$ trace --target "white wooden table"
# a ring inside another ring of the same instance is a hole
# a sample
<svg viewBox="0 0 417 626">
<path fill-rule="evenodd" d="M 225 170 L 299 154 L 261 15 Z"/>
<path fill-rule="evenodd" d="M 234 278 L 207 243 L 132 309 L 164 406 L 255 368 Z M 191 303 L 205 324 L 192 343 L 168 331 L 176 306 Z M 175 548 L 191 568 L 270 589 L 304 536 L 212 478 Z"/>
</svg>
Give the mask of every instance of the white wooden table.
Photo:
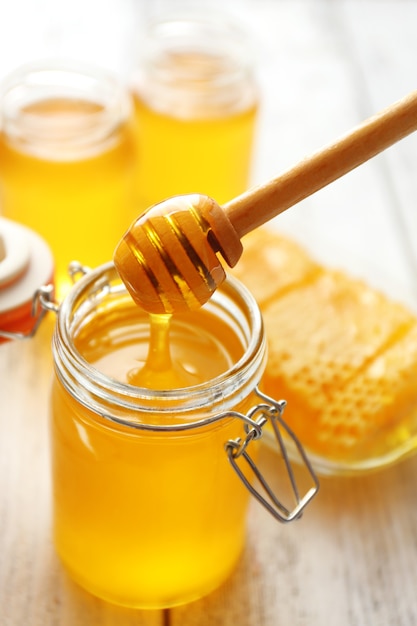
<svg viewBox="0 0 417 626">
<path fill-rule="evenodd" d="M 414 626 L 417 622 L 417 458 L 368 476 L 352 478 L 322 478 L 320 493 L 301 520 L 291 525 L 281 526 L 254 502 L 250 509 L 247 549 L 236 572 L 222 588 L 201 601 L 169 611 L 132 611 L 111 606 L 93 598 L 73 585 L 62 571 L 51 546 L 47 418 L 51 358 L 48 344 L 53 320 L 48 321 L 35 341 L 0 345 L 0 626 L 131 626 L 135 625 L 256 626 Z M 308 1 L 242 0 L 242 15 L 252 29 L 256 40 L 263 100 L 253 181 L 260 183 L 341 134 L 366 117 L 417 88 L 417 2 L 410 0 L 312 0 Z M 304 243 L 317 257 L 333 266 L 341 266 L 417 307 L 417 139 L 414 135 L 278 218 L 275 225 Z M 11 33 L 17 22 L 5 0 L 0 0 L 0 70 L 23 57 L 23 53 Z M 105 2 L 111 10 L 132 11 L 132 4 Z M 45 39 L 39 49 L 23 32 L 21 40 L 33 45 L 34 54 L 54 38 Z M 275 456 L 265 448 L 262 461 L 268 468 Z M 23 2 L 13 3 L 18 14 Z M 77 20 L 68 24 L 76 30 Z"/>
</svg>

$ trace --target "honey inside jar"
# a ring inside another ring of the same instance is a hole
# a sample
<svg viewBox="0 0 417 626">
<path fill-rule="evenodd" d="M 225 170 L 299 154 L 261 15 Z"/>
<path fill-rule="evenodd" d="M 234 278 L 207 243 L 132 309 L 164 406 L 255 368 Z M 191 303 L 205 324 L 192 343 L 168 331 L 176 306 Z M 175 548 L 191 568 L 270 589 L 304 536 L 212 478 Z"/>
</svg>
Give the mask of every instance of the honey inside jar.
<svg viewBox="0 0 417 626">
<path fill-rule="evenodd" d="M 86 359 L 105 375 L 124 383 L 150 389 L 170 390 L 197 385 L 211 380 L 229 369 L 242 356 L 242 345 L 238 338 L 229 334 L 229 327 L 202 309 L 197 315 L 150 315 L 137 308 L 132 310 L 132 318 L 124 320 L 123 329 L 114 329 L 105 314 L 101 319 L 97 317 L 91 327 L 87 326 L 75 340 L 75 346 Z"/>
<path fill-rule="evenodd" d="M 248 155 L 252 148 L 254 127 L 257 110 L 255 105 L 243 111 L 227 113 L 217 117 L 197 119 L 177 118 L 167 113 L 155 110 L 137 95 L 134 99 L 137 143 L 143 156 L 139 159 L 135 185 L 137 199 L 140 209 L 144 210 L 161 199 L 185 193 L 191 186 L 194 191 L 203 190 L 222 203 L 238 195 L 247 189 L 250 171 L 250 161 Z"/>
<path fill-rule="evenodd" d="M 125 292 L 117 291 L 109 294 L 103 289 L 91 297 L 77 296 L 64 303 L 54 340 L 54 353 L 57 372 L 52 391 L 52 432 L 54 499 L 54 532 L 57 551 L 71 576 L 90 592 L 113 603 L 134 607 L 159 608 L 185 603 L 204 595 L 219 585 L 231 573 L 243 549 L 245 534 L 245 515 L 249 494 L 236 478 L 224 450 L 225 442 L 244 434 L 242 421 L 226 415 L 211 422 L 213 416 L 232 410 L 245 413 L 254 402 L 253 391 L 261 377 L 264 364 L 264 342 L 258 328 L 251 339 L 247 330 L 256 318 L 249 310 L 242 316 L 237 303 L 220 291 L 209 305 L 198 311 L 169 319 L 169 357 L 165 358 L 167 345 L 158 354 L 159 366 L 150 354 L 150 331 L 148 315 L 141 312 Z M 148 386 L 163 387 L 159 390 L 135 386 L 147 367 Z M 188 386 L 176 389 L 179 380 Z M 162 325 L 162 340 L 163 344 L 166 330 Z"/>
<path fill-rule="evenodd" d="M 132 82 L 136 128 L 136 136 L 139 153 L 135 183 L 139 209 L 144 210 L 164 198 L 191 192 L 203 192 L 222 203 L 242 193 L 248 187 L 258 103 L 258 96 L 245 35 L 230 25 L 206 18 L 158 22 L 148 28 L 138 69 Z"/>
<path fill-rule="evenodd" d="M 0 210 L 4 216 L 27 226 L 40 234 L 48 243 L 52 250 L 55 262 L 57 291 L 60 300 L 69 288 L 68 265 L 73 260 L 79 260 L 93 268 L 111 258 L 115 233 L 121 231 L 133 217 L 132 198 L 132 170 L 134 158 L 134 142 L 130 124 L 129 101 L 122 90 L 110 77 L 57 68 L 53 69 L 35 67 L 26 71 L 17 72 L 4 87 L 1 100 L 3 123 L 0 135 Z"/>
</svg>

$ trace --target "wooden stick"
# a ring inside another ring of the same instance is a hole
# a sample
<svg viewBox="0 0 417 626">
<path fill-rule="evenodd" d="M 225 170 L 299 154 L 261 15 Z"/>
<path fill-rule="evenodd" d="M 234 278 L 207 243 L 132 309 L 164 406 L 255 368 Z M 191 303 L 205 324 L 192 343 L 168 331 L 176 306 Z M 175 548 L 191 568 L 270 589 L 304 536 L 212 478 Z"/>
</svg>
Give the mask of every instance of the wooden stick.
<svg viewBox="0 0 417 626">
<path fill-rule="evenodd" d="M 184 312 L 192 308 L 191 301 L 201 305 L 209 299 L 225 275 L 217 256 L 219 252 L 232 268 L 239 259 L 243 249 L 241 239 L 246 234 L 267 222 L 282 212 L 350 171 L 417 129 L 417 91 L 368 120 L 334 143 L 326 147 L 266 184 L 252 189 L 221 207 L 211 197 L 200 195 L 174 197 L 154 206 L 134 223 L 118 245 L 114 257 L 115 266 L 137 304 L 150 313 Z M 175 213 L 176 229 L 172 225 L 172 217 Z M 156 247 L 154 241 L 164 242 Z"/>
<path fill-rule="evenodd" d="M 417 129 L 417 90 L 403 99 L 370 118 L 338 140 L 303 160 L 299 164 L 263 185 L 253 188 L 222 206 L 239 237 L 243 236 L 355 168 L 384 150 Z"/>
</svg>

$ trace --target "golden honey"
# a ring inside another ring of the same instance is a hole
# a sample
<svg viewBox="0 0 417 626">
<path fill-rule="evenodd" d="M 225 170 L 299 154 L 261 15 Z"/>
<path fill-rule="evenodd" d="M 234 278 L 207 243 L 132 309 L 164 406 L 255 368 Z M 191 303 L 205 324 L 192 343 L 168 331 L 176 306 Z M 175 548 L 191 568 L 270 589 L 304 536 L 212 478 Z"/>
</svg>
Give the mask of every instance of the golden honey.
<svg viewBox="0 0 417 626">
<path fill-rule="evenodd" d="M 226 202 L 248 189 L 258 103 L 257 91 L 244 40 L 241 35 L 226 25 L 208 21 L 179 20 L 160 23 L 149 29 L 147 44 L 144 48 L 139 69 L 133 81 L 138 159 L 135 185 L 139 210 L 143 210 L 166 198 L 187 193 L 205 193 L 220 203 Z"/>
<path fill-rule="evenodd" d="M 67 291 L 69 285 L 68 264 L 75 259 L 92 268 L 111 259 L 115 240 L 133 218 L 136 211 L 132 204 L 134 148 L 130 114 L 130 99 L 112 77 L 92 70 L 67 68 L 63 66 L 47 68 L 34 66 L 20 70 L 5 81 L 2 92 L 1 104 L 3 124 L 0 136 L 0 212 L 11 219 L 28 226 L 40 234 L 50 244 L 55 260 L 57 290 L 60 297 Z"/>
<path fill-rule="evenodd" d="M 142 100 L 136 97 L 134 102 L 135 106 L 137 144 L 141 150 L 135 182 L 137 192 L 138 206 L 143 210 L 163 199 L 185 193 L 189 190 L 198 191 L 202 190 L 221 204 L 237 196 L 249 187 L 250 161 L 248 156 L 251 152 L 256 111 L 255 105 L 247 110 L 215 118 L 197 119 L 181 119 L 152 109 Z"/>
<path fill-rule="evenodd" d="M 66 568 L 79 584 L 105 600 L 126 606 L 148 608 L 169 607 L 196 599 L 218 586 L 232 572 L 244 547 L 245 517 L 249 495 L 235 475 L 225 452 L 225 442 L 244 436 L 244 423 L 228 410 L 245 413 L 255 404 L 253 390 L 260 380 L 266 357 L 260 314 L 249 295 L 227 282 L 203 309 L 183 316 L 156 318 L 150 338 L 149 318 L 131 300 L 111 266 L 106 266 L 81 279 L 62 304 L 54 337 L 55 378 L 52 393 L 52 438 L 55 546 Z"/>
</svg>

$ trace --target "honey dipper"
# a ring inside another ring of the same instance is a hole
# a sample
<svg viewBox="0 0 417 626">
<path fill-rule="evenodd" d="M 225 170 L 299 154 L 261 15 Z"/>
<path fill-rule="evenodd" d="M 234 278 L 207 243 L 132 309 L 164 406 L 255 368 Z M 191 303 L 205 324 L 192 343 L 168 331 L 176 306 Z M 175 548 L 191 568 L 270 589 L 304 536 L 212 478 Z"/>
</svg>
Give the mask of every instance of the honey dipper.
<svg viewBox="0 0 417 626">
<path fill-rule="evenodd" d="M 229 266 L 233 267 L 239 259 L 243 250 L 240 238 L 376 155 L 417 129 L 417 90 L 367 120 L 333 143 L 323 148 L 267 183 L 251 189 L 220 207 L 213 199 L 205 195 L 193 194 L 170 198 L 149 208 L 130 227 L 115 250 L 114 261 L 117 270 L 135 302 L 149 313 L 177 313 L 198 308 L 206 302 L 226 276 L 217 254 L 221 254 Z"/>
</svg>

